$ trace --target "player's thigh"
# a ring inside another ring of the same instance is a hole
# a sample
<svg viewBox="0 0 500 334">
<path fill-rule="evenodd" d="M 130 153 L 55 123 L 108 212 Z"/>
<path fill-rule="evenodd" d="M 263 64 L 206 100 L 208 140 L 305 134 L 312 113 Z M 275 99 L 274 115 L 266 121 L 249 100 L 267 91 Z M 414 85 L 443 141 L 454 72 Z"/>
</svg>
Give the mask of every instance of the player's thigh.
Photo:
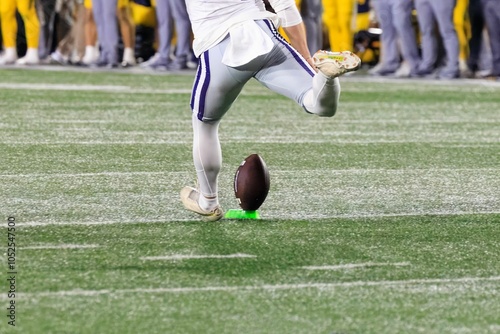
<svg viewBox="0 0 500 334">
<path fill-rule="evenodd" d="M 265 65 L 256 73 L 255 78 L 262 84 L 273 91 L 296 101 L 300 105 L 305 92 L 312 88 L 312 78 L 315 74 L 314 70 L 300 54 L 293 48 L 273 29 L 275 45 L 271 52 L 266 56 Z"/>
<path fill-rule="evenodd" d="M 300 66 L 297 65 L 296 60 L 287 59 L 282 65 L 269 67 L 259 72 L 256 78 L 259 82 L 274 92 L 291 99 L 301 105 L 304 94 L 312 88 L 312 79 L 313 75 Z"/>
<path fill-rule="evenodd" d="M 15 16 L 17 3 L 15 2 L 17 1 L 5 0 L 0 0 L 0 15 L 9 16 Z"/>
<path fill-rule="evenodd" d="M 16 0 L 18 13 L 19 12 L 23 17 L 32 14 L 36 14 L 35 6 L 35 2 L 31 0 Z M 5 1 L 9 1 L 7 0 L 2 0 Z"/>
<path fill-rule="evenodd" d="M 193 112 L 197 114 L 198 119 L 205 121 L 213 121 L 220 120 L 233 104 L 246 82 L 251 78 L 253 73 L 246 71 L 241 71 L 227 66 L 222 63 L 223 48 L 219 45 L 203 53 L 200 57 L 198 68 L 193 86 L 190 105 Z"/>
</svg>

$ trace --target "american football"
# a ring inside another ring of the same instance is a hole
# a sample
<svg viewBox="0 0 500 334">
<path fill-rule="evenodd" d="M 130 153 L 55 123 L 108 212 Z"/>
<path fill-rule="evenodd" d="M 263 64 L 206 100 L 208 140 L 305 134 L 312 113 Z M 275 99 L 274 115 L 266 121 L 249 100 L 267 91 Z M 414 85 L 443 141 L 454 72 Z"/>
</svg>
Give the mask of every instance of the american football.
<svg viewBox="0 0 500 334">
<path fill-rule="evenodd" d="M 264 161 L 260 155 L 256 154 L 251 154 L 241 163 L 236 172 L 234 179 L 234 187 L 235 195 L 242 209 L 248 211 L 255 211 L 262 205 L 266 198 L 270 188 L 270 178 L 268 169 Z"/>
</svg>

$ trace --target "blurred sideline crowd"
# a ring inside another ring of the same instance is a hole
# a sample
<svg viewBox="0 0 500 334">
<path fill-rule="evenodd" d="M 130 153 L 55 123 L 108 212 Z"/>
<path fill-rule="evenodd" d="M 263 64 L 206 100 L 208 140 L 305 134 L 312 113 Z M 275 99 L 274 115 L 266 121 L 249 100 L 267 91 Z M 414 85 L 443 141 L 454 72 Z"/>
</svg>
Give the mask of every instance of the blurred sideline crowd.
<svg viewBox="0 0 500 334">
<path fill-rule="evenodd" d="M 417 77 L 432 77 L 444 79 L 467 78 L 500 79 L 500 0 L 296 0 L 296 4 L 303 16 L 311 54 L 320 49 L 336 51 L 350 50 L 360 55 L 369 74 L 376 76 Z M 114 68 L 138 66 L 164 71 L 192 69 L 198 65 L 191 49 L 192 34 L 184 0 L 0 0 L 0 65 L 23 65 L 54 64 Z M 274 11 L 268 2 L 264 1 L 268 10 Z"/>
</svg>

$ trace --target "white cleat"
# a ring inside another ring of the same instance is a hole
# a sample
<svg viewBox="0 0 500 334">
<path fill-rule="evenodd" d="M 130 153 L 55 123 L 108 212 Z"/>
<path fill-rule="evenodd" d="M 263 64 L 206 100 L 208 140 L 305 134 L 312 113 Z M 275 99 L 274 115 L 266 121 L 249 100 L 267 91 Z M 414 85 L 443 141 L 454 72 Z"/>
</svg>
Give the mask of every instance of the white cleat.
<svg viewBox="0 0 500 334">
<path fill-rule="evenodd" d="M 16 48 L 6 48 L 3 54 L 1 55 L 0 56 L 0 65 L 9 65 L 14 64 L 17 60 L 18 59 L 17 52 Z"/>
<path fill-rule="evenodd" d="M 86 46 L 84 55 L 82 59 L 82 63 L 85 65 L 89 66 L 98 62 L 100 54 L 100 53 L 97 47 L 91 46 L 87 45 L 89 46 Z"/>
<path fill-rule="evenodd" d="M 188 186 L 185 186 L 180 193 L 180 197 L 183 204 L 187 210 L 194 212 L 203 216 L 202 219 L 205 221 L 215 221 L 220 220 L 223 216 L 223 211 L 220 205 L 211 210 L 204 210 L 200 207 L 198 202 L 200 194 L 199 190 Z"/>
<path fill-rule="evenodd" d="M 38 53 L 38 49 L 32 48 L 28 48 L 28 49 L 25 56 L 17 60 L 16 63 L 18 65 L 37 65 L 41 62 L 40 61 Z"/>
<path fill-rule="evenodd" d="M 359 69 L 361 65 L 361 59 L 356 55 L 349 51 L 335 52 L 320 50 L 313 55 L 313 59 L 314 63 L 318 70 L 328 77 L 333 78 L 340 76 L 346 73 L 355 71 Z"/>
</svg>

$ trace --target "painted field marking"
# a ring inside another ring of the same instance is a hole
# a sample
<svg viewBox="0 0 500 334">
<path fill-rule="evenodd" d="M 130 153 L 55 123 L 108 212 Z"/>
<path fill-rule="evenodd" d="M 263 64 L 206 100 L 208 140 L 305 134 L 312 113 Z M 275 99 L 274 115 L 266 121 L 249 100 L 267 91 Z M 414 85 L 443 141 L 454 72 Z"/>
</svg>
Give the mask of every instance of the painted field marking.
<svg viewBox="0 0 500 334">
<path fill-rule="evenodd" d="M 366 287 L 388 287 L 412 285 L 441 284 L 462 284 L 482 282 L 493 282 L 500 281 L 500 276 L 495 276 L 491 277 L 468 277 L 444 279 L 416 279 L 393 281 L 359 281 L 331 283 L 309 283 L 244 286 L 218 286 L 196 287 L 157 288 L 118 289 L 87 290 L 77 289 L 73 290 L 51 291 L 28 293 L 19 293 L 24 297 L 37 297 L 94 296 L 113 294 L 143 293 L 184 293 L 207 292 L 229 292 L 252 291 L 261 290 L 265 291 L 309 289 L 332 290 L 337 288 Z M 5 299 L 7 295 L 1 294 L 0 299 Z"/>
<path fill-rule="evenodd" d="M 229 138 L 224 142 L 229 143 L 257 143 L 272 144 L 276 143 L 280 144 L 288 142 L 303 144 L 322 144 L 326 143 L 349 144 L 405 144 L 409 143 L 428 144 L 433 145 L 447 143 L 437 139 L 433 140 L 431 139 L 421 140 L 415 139 L 401 140 L 371 139 L 358 139 L 354 140 L 334 139 L 313 139 L 289 137 L 270 137 L 266 138 L 262 137 L 258 138 L 243 137 L 239 138 Z M 0 144 L 12 145 L 29 146 L 38 145 L 36 146 L 51 145 L 80 145 L 84 146 L 101 145 L 154 145 L 177 144 L 187 144 L 186 140 L 171 139 L 167 140 L 149 140 L 137 141 L 139 140 L 130 141 L 126 140 L 122 141 L 102 141 L 98 140 L 92 141 L 73 141 L 69 140 L 63 141 L 49 141 L 45 142 L 37 141 L 10 141 L 8 140 L 0 141 Z M 487 140 L 485 147 L 489 147 L 500 142 L 493 138 Z M 452 148 L 454 143 L 450 142 Z"/>
<path fill-rule="evenodd" d="M 39 245 L 33 246 L 19 247 L 20 249 L 27 250 L 34 250 L 53 249 L 81 249 L 92 248 L 96 248 L 100 247 L 99 245 L 91 244 L 84 245 L 72 244 L 61 244 L 57 245 Z"/>
<path fill-rule="evenodd" d="M 0 178 L 14 178 L 18 177 L 23 178 L 42 178 L 46 177 L 51 178 L 56 178 L 63 177 L 61 178 L 72 177 L 88 177 L 103 176 L 107 177 L 112 176 L 117 176 L 152 175 L 150 176 L 159 175 L 182 174 L 187 174 L 187 172 L 175 171 L 162 171 L 154 172 L 138 171 L 136 172 L 101 172 L 79 173 L 43 173 L 21 174 L 0 174 Z"/>
<path fill-rule="evenodd" d="M 380 168 L 376 169 L 333 169 L 329 170 L 319 169 L 300 170 L 299 172 L 295 170 L 273 170 L 273 174 L 308 174 L 312 174 L 316 173 L 321 174 L 329 173 L 334 174 L 349 174 L 388 173 L 393 174 L 414 173 L 423 172 L 425 173 L 434 172 L 493 172 L 500 171 L 500 168 L 435 168 L 397 169 L 387 169 Z M 106 176 L 125 176 L 144 175 L 146 176 L 180 174 L 189 174 L 189 172 L 183 171 L 147 171 L 125 172 L 115 171 L 117 172 L 100 172 L 78 173 L 38 173 L 16 174 L 0 174 L 0 178 L 50 178 L 83 177 Z"/>
<path fill-rule="evenodd" d="M 199 255 L 191 254 L 193 255 L 176 254 L 163 256 L 159 256 L 141 257 L 140 260 L 164 260 L 168 261 L 170 260 L 174 261 L 178 260 L 197 259 L 215 259 L 238 258 L 256 258 L 257 256 L 249 254 L 239 253 L 223 255 Z"/>
<path fill-rule="evenodd" d="M 116 93 L 125 92 L 128 94 L 146 93 L 151 94 L 189 94 L 193 91 L 190 89 L 136 89 L 130 86 L 116 85 L 86 85 L 64 84 L 50 84 L 48 83 L 44 84 L 22 83 L 0 83 L 0 88 L 4 89 L 19 90 L 44 90 L 67 91 L 89 91 L 112 92 Z"/>
<path fill-rule="evenodd" d="M 109 225 L 116 224 L 130 224 L 165 223 L 191 222 L 197 219 L 184 219 L 172 217 L 167 217 L 164 219 L 153 219 L 149 220 L 145 219 L 131 220 L 85 221 L 76 221 L 72 222 L 66 221 L 50 221 L 46 222 L 34 221 L 29 221 L 16 223 L 16 226 L 23 227 L 61 226 L 75 225 L 84 226 Z M 319 216 L 309 216 L 310 219 L 355 219 L 378 218 L 415 217 L 432 215 L 435 216 L 455 216 L 477 214 L 486 215 L 495 214 L 500 214 L 500 211 L 496 211 L 478 211 L 474 212 L 468 211 L 437 211 L 401 213 L 389 214 L 354 214 Z M 268 219 L 281 220 L 280 218 L 267 217 Z"/>
<path fill-rule="evenodd" d="M 380 263 L 368 262 L 366 263 L 354 263 L 335 265 L 312 266 L 305 266 L 301 267 L 302 269 L 311 270 L 340 270 L 351 269 L 362 268 L 382 266 L 408 266 L 411 264 L 407 262 L 393 263 Z"/>
</svg>

